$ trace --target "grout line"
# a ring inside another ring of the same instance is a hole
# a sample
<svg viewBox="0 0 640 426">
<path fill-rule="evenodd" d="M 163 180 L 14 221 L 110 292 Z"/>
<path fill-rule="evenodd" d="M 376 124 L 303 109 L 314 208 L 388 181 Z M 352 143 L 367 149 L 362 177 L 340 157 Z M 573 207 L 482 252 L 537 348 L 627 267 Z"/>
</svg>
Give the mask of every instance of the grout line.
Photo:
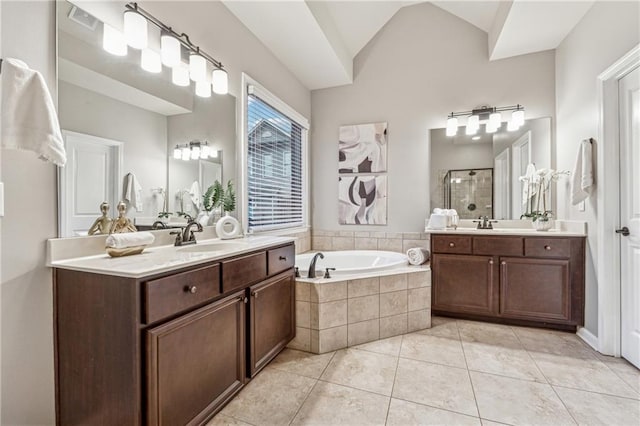
<svg viewBox="0 0 640 426">
<path fill-rule="evenodd" d="M 605 396 L 614 398 L 618 398 L 636 402 L 636 403 L 640 404 L 640 400 L 636 398 L 609 394 L 604 393 L 595 391 L 576 388 L 568 387 L 569 386 L 554 385 L 550 385 L 554 388 L 559 388 L 577 391 L 588 393 L 592 394 Z"/>
<path fill-rule="evenodd" d="M 465 350 L 462 341 L 459 328 L 458 327 L 458 321 L 455 322 L 456 329 L 458 336 L 459 342 L 462 349 L 463 357 L 465 362 L 466 370 L 469 380 L 470 385 L 474 399 L 475 404 L 478 417 L 480 417 L 480 412 L 476 395 L 475 387 L 474 387 L 468 364 Z"/>
<path fill-rule="evenodd" d="M 321 382 L 337 386 L 340 386 L 359 391 L 367 393 L 374 395 L 381 396 L 386 398 L 390 398 L 392 396 L 370 390 L 367 390 L 360 388 L 355 387 L 347 384 L 334 382 L 324 379 L 318 379 L 319 382 Z"/>
<path fill-rule="evenodd" d="M 397 374 L 399 367 L 399 363 L 400 359 L 399 354 L 396 358 L 396 366 L 394 374 L 390 396 L 386 414 L 385 419 L 385 426 L 388 422 L 388 418 L 390 410 L 391 400 L 392 402 L 396 382 Z M 400 344 L 400 351 L 398 352 L 401 352 L 402 344 L 404 337 L 405 336 L 401 335 Z"/>
</svg>

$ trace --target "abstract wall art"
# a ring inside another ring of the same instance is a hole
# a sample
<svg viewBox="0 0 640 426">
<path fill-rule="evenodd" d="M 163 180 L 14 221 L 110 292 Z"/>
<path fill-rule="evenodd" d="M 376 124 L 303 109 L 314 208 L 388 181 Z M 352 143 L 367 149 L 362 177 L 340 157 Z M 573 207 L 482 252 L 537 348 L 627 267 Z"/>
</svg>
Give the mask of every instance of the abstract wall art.
<svg viewBox="0 0 640 426">
<path fill-rule="evenodd" d="M 346 225 L 387 225 L 387 176 L 383 175 L 379 176 L 369 175 L 359 175 L 357 176 L 339 176 L 338 194 L 339 204 L 339 224 Z"/>
<path fill-rule="evenodd" d="M 387 171 L 387 122 L 340 126 L 339 131 L 339 173 L 343 174 L 352 173 L 378 173 Z"/>
</svg>

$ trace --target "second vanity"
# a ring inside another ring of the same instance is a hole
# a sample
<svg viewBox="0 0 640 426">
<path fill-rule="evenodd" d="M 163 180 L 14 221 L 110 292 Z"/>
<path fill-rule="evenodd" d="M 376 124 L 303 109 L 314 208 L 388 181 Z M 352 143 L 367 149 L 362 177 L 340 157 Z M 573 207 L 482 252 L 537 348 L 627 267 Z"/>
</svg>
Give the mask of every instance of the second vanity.
<svg viewBox="0 0 640 426">
<path fill-rule="evenodd" d="M 257 237 L 227 242 L 200 243 L 186 248 L 162 247 L 153 248 L 140 255 L 113 259 L 102 255 L 49 262 L 54 269 L 54 319 L 57 423 L 65 425 L 88 424 L 153 425 L 204 424 L 293 339 L 295 332 L 295 284 L 293 271 L 295 251 L 292 239 L 277 237 Z"/>
</svg>

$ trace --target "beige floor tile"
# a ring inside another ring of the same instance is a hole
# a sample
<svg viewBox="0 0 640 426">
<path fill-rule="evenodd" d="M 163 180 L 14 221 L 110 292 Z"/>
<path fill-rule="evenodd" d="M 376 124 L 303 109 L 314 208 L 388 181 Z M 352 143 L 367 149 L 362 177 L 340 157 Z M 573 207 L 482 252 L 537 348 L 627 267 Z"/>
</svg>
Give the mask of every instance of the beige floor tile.
<svg viewBox="0 0 640 426">
<path fill-rule="evenodd" d="M 591 359 L 595 357 L 596 352 L 585 344 L 579 337 L 572 333 L 530 328 L 516 327 L 511 327 L 526 350 L 532 352 L 545 353 L 559 355 L 566 355 L 577 358 Z"/>
<path fill-rule="evenodd" d="M 454 319 L 442 317 L 435 317 L 435 316 L 431 318 L 431 328 L 424 330 L 417 331 L 416 333 L 442 337 L 454 340 L 460 340 L 457 324 L 457 321 Z"/>
<path fill-rule="evenodd" d="M 441 337 L 433 336 L 417 333 L 404 335 L 400 355 L 401 357 L 447 365 L 462 368 L 466 368 L 466 364 L 462 347 L 461 342 L 457 340 L 453 340 Z"/>
<path fill-rule="evenodd" d="M 471 384 L 467 370 L 419 361 L 400 358 L 393 391 L 393 397 L 427 405 L 437 408 L 441 408 L 473 416 L 478 416 L 476 405 Z"/>
<path fill-rule="evenodd" d="M 574 418 L 579 424 L 596 425 L 613 425 L 622 426 L 627 425 L 631 426 L 640 424 L 640 404 L 636 400 L 559 387 L 554 387 L 557 393 Z"/>
<path fill-rule="evenodd" d="M 270 363 L 268 368 L 272 368 L 297 374 L 315 379 L 319 378 L 329 363 L 334 353 L 332 352 L 324 354 L 313 354 L 296 350 L 285 349 Z"/>
<path fill-rule="evenodd" d="M 520 379 L 531 380 L 545 383 L 547 382 L 544 376 L 538 368 L 528 352 L 523 349 L 515 349 L 508 347 L 502 347 L 479 343 L 471 343 L 463 341 L 462 343 L 467 364 L 469 370 L 491 373 Z"/>
<path fill-rule="evenodd" d="M 481 419 L 482 426 L 502 426 L 506 425 L 505 423 L 501 423 L 495 422 L 489 420 L 483 419 Z M 507 426 L 509 426 L 508 424 Z"/>
<path fill-rule="evenodd" d="M 458 321 L 457 325 L 462 342 L 470 342 L 481 343 L 489 345 L 505 347 L 516 349 L 524 349 L 518 338 L 510 326 L 497 324 L 473 322 L 469 321 Z"/>
<path fill-rule="evenodd" d="M 371 392 L 382 394 L 387 396 L 391 395 L 397 364 L 397 357 L 360 350 L 346 349 L 337 352 L 322 375 L 320 379 L 329 382 L 348 386 Z"/>
<path fill-rule="evenodd" d="M 395 356 L 399 356 L 402 340 L 402 336 L 397 336 L 389 338 L 354 346 L 352 349 L 364 350 L 377 353 Z"/>
<path fill-rule="evenodd" d="M 469 416 L 406 401 L 393 398 L 392 397 L 387 418 L 387 426 L 429 425 L 440 425 L 481 426 L 480 418 Z"/>
<path fill-rule="evenodd" d="M 316 380 L 298 375 L 274 369 L 268 369 L 260 372 L 220 413 L 256 425 L 281 425 L 289 423 L 315 385 Z"/>
<path fill-rule="evenodd" d="M 330 383 L 319 381 L 294 419 L 291 425 L 329 425 L 333 426 L 346 425 L 384 425 L 386 417 L 389 398 L 384 396 Z"/>
<path fill-rule="evenodd" d="M 627 384 L 636 392 L 640 394 L 640 375 L 632 373 L 624 373 L 616 371 L 613 372 L 619 377 Z"/>
<path fill-rule="evenodd" d="M 481 418 L 509 424 L 551 425 L 555 426 L 576 424 L 549 384 L 545 384 L 503 377 L 477 372 L 470 372 L 476 399 Z"/>
<path fill-rule="evenodd" d="M 616 372 L 631 374 L 633 374 L 640 377 L 640 370 L 627 361 L 626 359 L 603 355 L 596 352 L 596 355 L 600 361 L 601 361 L 611 369 Z"/>
<path fill-rule="evenodd" d="M 253 426 L 249 423 L 247 423 L 229 416 L 222 414 L 218 414 L 205 425 L 208 426 Z"/>
<path fill-rule="evenodd" d="M 596 358 L 587 359 L 541 353 L 530 352 L 535 362 L 550 384 L 571 388 L 613 395 L 638 399 L 639 395 L 627 384 L 610 369 Z"/>
</svg>

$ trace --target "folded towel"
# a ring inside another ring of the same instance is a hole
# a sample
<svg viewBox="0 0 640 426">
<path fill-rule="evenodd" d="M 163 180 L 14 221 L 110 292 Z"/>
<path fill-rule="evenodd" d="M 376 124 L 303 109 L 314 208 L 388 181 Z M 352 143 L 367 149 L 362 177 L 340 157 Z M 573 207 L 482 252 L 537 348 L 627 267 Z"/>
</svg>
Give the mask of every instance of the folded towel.
<svg viewBox="0 0 640 426">
<path fill-rule="evenodd" d="M 594 183 L 593 172 L 592 144 L 590 139 L 586 139 L 581 142 L 578 152 L 571 180 L 571 199 L 572 205 L 576 205 L 589 197 L 591 189 Z"/>
<path fill-rule="evenodd" d="M 143 212 L 142 188 L 136 176 L 132 173 L 128 173 L 124 178 L 123 197 L 122 197 L 130 206 L 135 208 L 136 212 Z"/>
<path fill-rule="evenodd" d="M 66 155 L 57 114 L 50 93 L 42 75 L 38 72 L 29 68 L 23 61 L 7 57 L 2 63 L 1 78 L 2 91 L 1 108 L 2 113 L 1 117 L 2 127 L 0 137 L 0 146 L 4 148 L 34 151 L 42 159 L 63 167 L 66 162 Z"/>
<path fill-rule="evenodd" d="M 420 265 L 426 262 L 429 258 L 430 254 L 429 250 L 421 248 L 412 248 L 407 251 L 408 262 L 412 265 Z"/>
<path fill-rule="evenodd" d="M 200 186 L 198 181 L 194 181 L 191 186 L 189 193 L 191 201 L 196 207 L 196 208 L 200 209 L 201 199 L 201 193 Z"/>
<path fill-rule="evenodd" d="M 140 246 L 145 246 L 153 243 L 155 239 L 154 235 L 149 232 L 130 232 L 128 233 L 121 233 L 109 235 L 106 240 L 106 247 L 111 248 L 124 248 Z"/>
</svg>

